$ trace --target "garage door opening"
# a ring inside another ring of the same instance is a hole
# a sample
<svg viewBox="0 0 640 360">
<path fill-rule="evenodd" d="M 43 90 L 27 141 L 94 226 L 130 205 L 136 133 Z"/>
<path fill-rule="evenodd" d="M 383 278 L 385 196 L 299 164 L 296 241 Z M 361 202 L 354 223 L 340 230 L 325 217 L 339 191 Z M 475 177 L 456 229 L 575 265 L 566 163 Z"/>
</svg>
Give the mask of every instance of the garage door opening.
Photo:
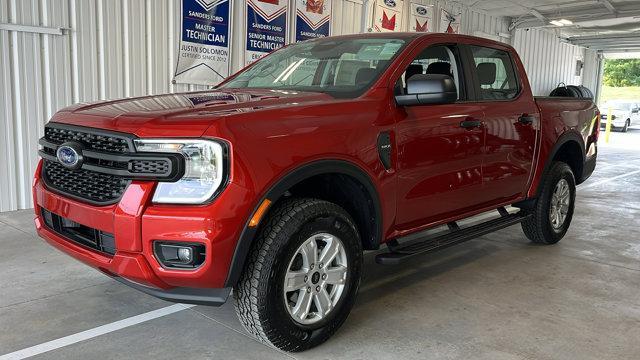
<svg viewBox="0 0 640 360">
<path fill-rule="evenodd" d="M 607 55 L 604 60 L 603 74 L 601 96 L 599 100 L 599 105 L 602 106 L 612 101 L 623 100 L 636 101 L 640 102 L 640 53 L 635 53 L 631 54 L 615 54 Z"/>
</svg>

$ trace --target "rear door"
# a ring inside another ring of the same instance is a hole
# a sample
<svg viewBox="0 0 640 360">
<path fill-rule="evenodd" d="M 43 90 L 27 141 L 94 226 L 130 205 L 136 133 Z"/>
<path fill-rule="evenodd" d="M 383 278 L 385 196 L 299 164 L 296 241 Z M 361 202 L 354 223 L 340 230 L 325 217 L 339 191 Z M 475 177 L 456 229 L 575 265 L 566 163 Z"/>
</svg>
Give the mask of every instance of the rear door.
<svg viewBox="0 0 640 360">
<path fill-rule="evenodd" d="M 487 204 L 507 202 L 521 196 L 526 192 L 533 168 L 537 129 L 539 129 L 539 117 L 538 110 L 530 90 L 519 77 L 515 57 L 507 48 L 470 45 L 465 47 L 467 55 L 467 64 L 473 71 L 477 105 L 481 106 L 483 112 L 486 135 L 482 170 L 483 178 L 483 190 L 479 195 Z"/>
</svg>

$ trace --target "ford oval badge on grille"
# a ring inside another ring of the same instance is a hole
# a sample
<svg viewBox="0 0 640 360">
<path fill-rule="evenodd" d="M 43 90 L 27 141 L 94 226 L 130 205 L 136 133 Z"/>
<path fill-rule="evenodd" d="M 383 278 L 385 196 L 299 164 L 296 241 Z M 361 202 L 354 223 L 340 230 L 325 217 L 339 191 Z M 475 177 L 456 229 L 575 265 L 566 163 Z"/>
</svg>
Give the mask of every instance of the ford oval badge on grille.
<svg viewBox="0 0 640 360">
<path fill-rule="evenodd" d="M 77 169 L 81 167 L 83 159 L 82 154 L 82 146 L 78 143 L 72 142 L 68 142 L 63 144 L 57 149 L 56 154 L 58 161 L 64 166 L 70 169 Z"/>
</svg>

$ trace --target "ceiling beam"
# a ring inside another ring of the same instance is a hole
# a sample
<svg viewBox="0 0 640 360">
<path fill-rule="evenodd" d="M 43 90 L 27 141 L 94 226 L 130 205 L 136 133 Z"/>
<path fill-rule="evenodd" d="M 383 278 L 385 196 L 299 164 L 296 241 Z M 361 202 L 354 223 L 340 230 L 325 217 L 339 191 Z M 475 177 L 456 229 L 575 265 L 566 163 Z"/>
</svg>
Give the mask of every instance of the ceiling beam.
<svg viewBox="0 0 640 360">
<path fill-rule="evenodd" d="M 538 11 L 534 9 L 531 9 L 530 13 L 536 17 L 538 19 L 543 22 L 547 23 L 550 21 Z"/>
<path fill-rule="evenodd" d="M 611 34 L 607 35 L 595 35 L 581 36 L 577 36 L 569 37 L 569 40 L 574 41 L 603 40 L 607 40 L 625 38 L 636 38 L 640 39 L 640 32 L 636 32 L 634 33 Z"/>
<path fill-rule="evenodd" d="M 626 47 L 631 46 L 640 45 L 640 41 L 636 41 L 634 42 L 630 42 L 614 44 L 600 43 L 591 44 L 585 45 L 580 45 L 580 46 L 592 48 L 607 47 L 613 46 L 622 47 Z"/>
<path fill-rule="evenodd" d="M 599 52 L 604 53 L 640 53 L 640 47 L 636 48 L 624 49 L 625 50 L 616 49 L 602 50 Z"/>
<path fill-rule="evenodd" d="M 612 14 L 616 14 L 617 12 L 616 8 L 611 3 L 609 0 L 600 0 L 599 2 L 603 4 Z"/>
<path fill-rule="evenodd" d="M 594 41 L 596 40 L 588 41 L 570 41 L 572 44 L 580 46 L 593 46 L 603 44 L 607 45 L 608 44 L 614 44 L 625 45 L 631 43 L 640 43 L 640 39 L 636 37 L 637 38 L 630 38 L 632 37 L 625 39 L 614 40 L 616 41 L 608 40 L 604 40 L 606 39 Z"/>
<path fill-rule="evenodd" d="M 596 48 L 602 46 L 616 46 L 621 47 L 632 46 L 640 44 L 640 36 L 635 33 L 628 33 L 624 34 L 601 35 L 595 36 L 581 36 L 568 38 L 569 42 L 574 45 L 592 48 Z"/>
<path fill-rule="evenodd" d="M 586 21 L 590 21 L 594 19 L 601 20 L 628 17 L 640 16 L 640 2 L 635 2 L 633 3 L 626 3 L 620 4 L 615 7 L 616 12 L 614 14 L 608 9 L 604 7 L 594 8 L 583 8 L 572 10 L 568 9 L 561 12 L 563 18 L 571 20 L 575 23 Z M 530 11 L 528 12 L 532 15 L 521 17 L 515 24 L 515 28 L 529 28 L 546 27 L 550 26 L 547 21 L 543 21 L 537 17 Z M 537 10 L 544 18 L 550 19 L 554 17 L 553 12 L 547 13 Z"/>
<path fill-rule="evenodd" d="M 571 8 L 588 6 L 597 5 L 600 0 L 580 0 L 576 1 L 564 2 L 548 4 L 543 4 L 536 6 L 536 9 L 540 11 L 556 11 L 563 8 Z"/>
<path fill-rule="evenodd" d="M 610 46 L 605 45 L 589 48 L 592 50 L 620 50 L 624 50 L 635 49 L 640 48 L 640 44 L 633 44 L 635 45 L 624 46 L 608 45 Z"/>
<path fill-rule="evenodd" d="M 575 45 L 586 46 L 615 46 L 622 47 L 630 45 L 639 44 L 640 44 L 640 39 L 635 39 L 637 40 L 630 40 L 622 42 L 617 42 L 617 41 L 593 43 L 586 45 L 572 43 Z"/>
</svg>

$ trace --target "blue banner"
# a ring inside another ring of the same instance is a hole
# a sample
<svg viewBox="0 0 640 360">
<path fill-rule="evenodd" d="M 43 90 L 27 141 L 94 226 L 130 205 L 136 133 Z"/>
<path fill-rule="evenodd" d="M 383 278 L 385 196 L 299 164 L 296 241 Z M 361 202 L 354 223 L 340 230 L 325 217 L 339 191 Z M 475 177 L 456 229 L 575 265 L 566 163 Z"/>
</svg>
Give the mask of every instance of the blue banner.
<svg viewBox="0 0 640 360">
<path fill-rule="evenodd" d="M 246 35 L 245 58 L 245 64 L 249 64 L 257 60 L 270 52 L 283 47 L 286 43 L 288 8 L 288 4 L 287 0 L 247 0 L 247 24 Z"/>
<path fill-rule="evenodd" d="M 220 82 L 229 76 L 230 68 L 230 50 L 229 52 L 231 22 L 230 9 L 232 0 L 182 0 L 182 12 L 181 39 L 176 70 L 174 78 L 174 82 L 214 85 Z"/>
<path fill-rule="evenodd" d="M 296 0 L 296 27 L 295 38 L 296 42 L 311 39 L 325 37 L 330 35 L 331 4 L 331 0 Z"/>
</svg>

